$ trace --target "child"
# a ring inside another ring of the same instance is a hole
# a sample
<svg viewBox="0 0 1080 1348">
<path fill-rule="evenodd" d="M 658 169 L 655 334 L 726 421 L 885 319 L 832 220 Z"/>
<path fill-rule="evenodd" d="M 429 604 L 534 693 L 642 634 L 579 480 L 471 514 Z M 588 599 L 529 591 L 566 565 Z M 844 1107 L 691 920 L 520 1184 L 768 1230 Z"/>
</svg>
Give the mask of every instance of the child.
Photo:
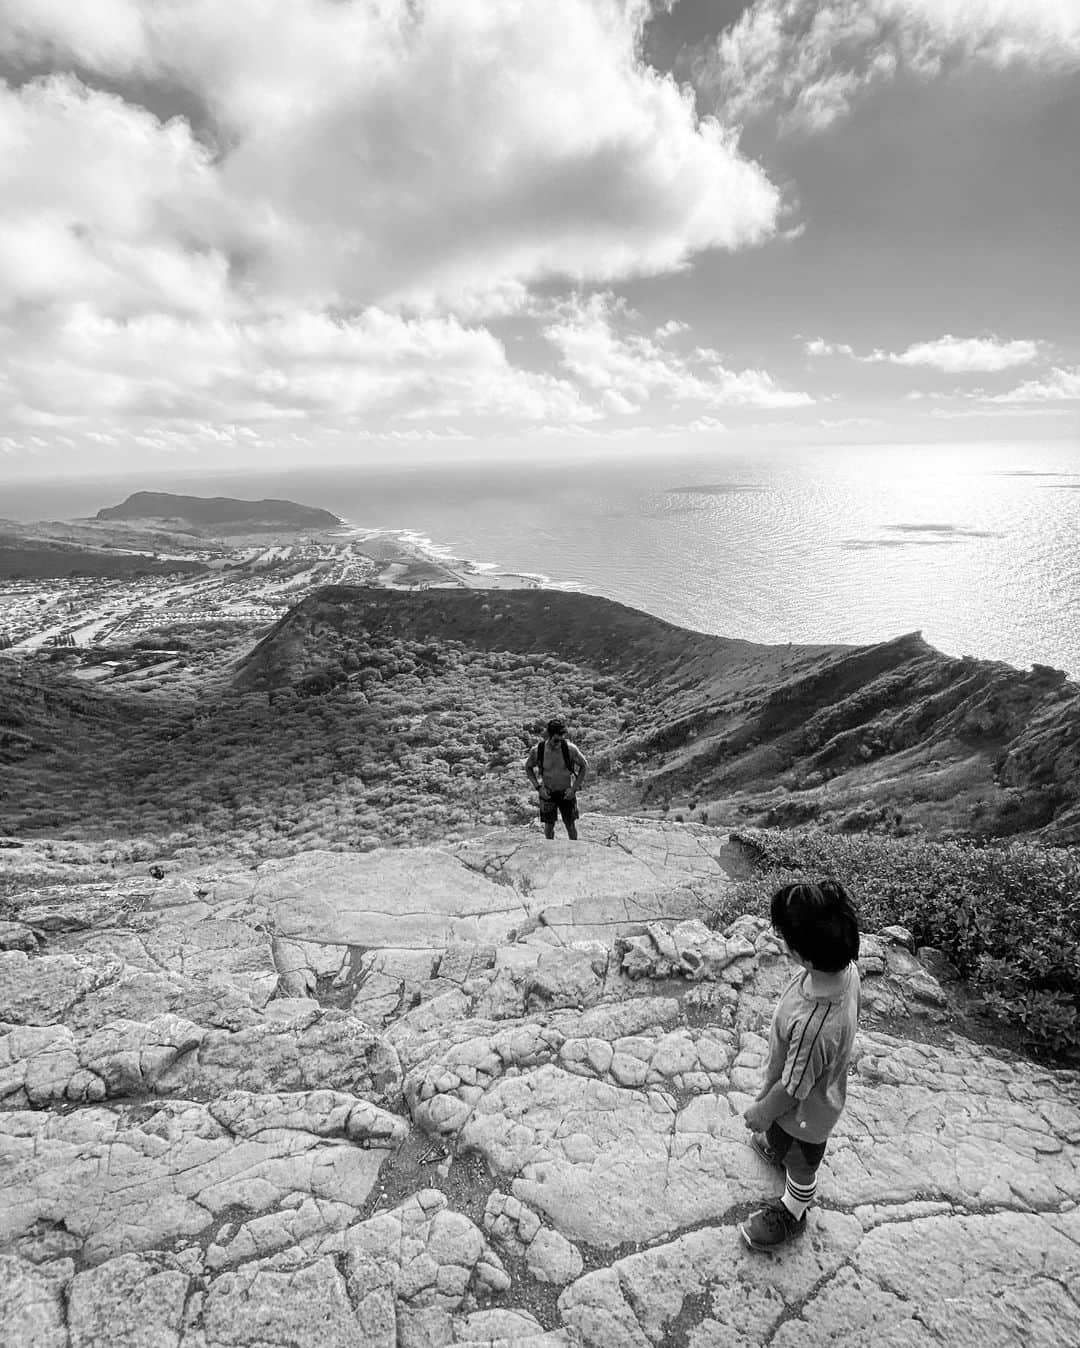
<svg viewBox="0 0 1080 1348">
<path fill-rule="evenodd" d="M 754 1250 L 772 1250 L 803 1234 L 806 1224 L 805 1214 L 816 1192 L 816 1175 L 830 1135 L 845 1105 L 847 1074 L 859 1015 L 860 983 L 856 962 L 859 950 L 858 918 L 850 897 L 838 882 L 826 880 L 818 884 L 789 884 L 778 890 L 771 899 L 771 923 L 784 941 L 791 959 L 803 967 L 786 986 L 773 1013 L 764 1082 L 755 1102 L 743 1114 L 752 1134 L 751 1145 L 767 1162 L 787 1172 L 783 1196 L 757 1209 L 738 1227 L 745 1241 Z"/>
</svg>

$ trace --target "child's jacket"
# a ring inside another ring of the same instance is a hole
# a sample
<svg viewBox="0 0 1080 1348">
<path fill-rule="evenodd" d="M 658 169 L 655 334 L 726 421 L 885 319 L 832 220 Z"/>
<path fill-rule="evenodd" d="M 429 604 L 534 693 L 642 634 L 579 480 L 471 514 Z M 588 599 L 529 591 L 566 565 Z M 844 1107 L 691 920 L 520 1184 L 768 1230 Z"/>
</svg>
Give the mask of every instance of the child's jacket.
<svg viewBox="0 0 1080 1348">
<path fill-rule="evenodd" d="M 847 1076 L 857 1026 L 860 998 L 860 978 L 854 962 L 838 974 L 830 977 L 835 989 L 830 997 L 810 997 L 810 972 L 801 968 L 785 988 L 776 1007 L 770 1029 L 770 1054 L 766 1072 L 766 1085 L 779 1081 L 798 1104 L 776 1122 L 797 1141 L 824 1142 L 834 1127 L 845 1105 Z"/>
</svg>

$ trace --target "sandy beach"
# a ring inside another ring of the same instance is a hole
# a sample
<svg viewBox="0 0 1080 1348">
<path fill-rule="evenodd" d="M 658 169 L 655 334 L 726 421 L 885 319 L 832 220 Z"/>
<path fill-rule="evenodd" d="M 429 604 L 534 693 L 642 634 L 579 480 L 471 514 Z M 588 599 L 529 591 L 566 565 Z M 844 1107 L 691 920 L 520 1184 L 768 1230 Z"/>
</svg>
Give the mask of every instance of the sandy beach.
<svg viewBox="0 0 1080 1348">
<path fill-rule="evenodd" d="M 508 589 L 536 589 L 552 585 L 550 578 L 538 574 L 506 572 L 497 569 L 494 565 L 451 556 L 446 550 L 419 535 L 404 531 L 378 531 L 350 525 L 347 532 L 361 544 L 363 552 L 384 567 L 376 576 L 379 585 L 394 589 L 435 588 Z"/>
</svg>

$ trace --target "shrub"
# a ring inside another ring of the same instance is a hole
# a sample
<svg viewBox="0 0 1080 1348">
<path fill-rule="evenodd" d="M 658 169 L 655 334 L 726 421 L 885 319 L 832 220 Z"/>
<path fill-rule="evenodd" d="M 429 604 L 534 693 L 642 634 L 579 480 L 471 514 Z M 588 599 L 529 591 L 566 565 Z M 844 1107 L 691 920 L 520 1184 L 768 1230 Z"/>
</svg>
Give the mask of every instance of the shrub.
<svg viewBox="0 0 1080 1348">
<path fill-rule="evenodd" d="M 731 835 L 755 852 L 759 873 L 739 885 L 726 907 L 767 912 L 767 898 L 782 882 L 829 875 L 843 882 L 859 905 L 864 929 L 899 923 L 910 929 L 919 945 L 932 944 L 943 949 L 978 995 L 985 1014 L 1018 1030 L 1030 1050 L 1063 1060 L 1080 1059 L 1080 850 L 1017 843 L 986 846 L 962 842 L 937 843 L 894 838 L 837 836 L 820 830 L 797 834 L 768 830 L 745 830 Z"/>
</svg>

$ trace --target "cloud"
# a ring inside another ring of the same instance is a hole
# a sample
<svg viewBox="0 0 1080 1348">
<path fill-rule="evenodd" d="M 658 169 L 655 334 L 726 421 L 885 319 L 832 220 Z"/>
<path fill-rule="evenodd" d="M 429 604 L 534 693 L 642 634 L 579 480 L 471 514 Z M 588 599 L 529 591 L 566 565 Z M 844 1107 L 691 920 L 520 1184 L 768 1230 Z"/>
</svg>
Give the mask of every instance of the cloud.
<svg viewBox="0 0 1080 1348">
<path fill-rule="evenodd" d="M 559 352 L 561 367 L 582 385 L 619 400 L 623 411 L 638 410 L 658 396 L 673 402 L 699 402 L 709 407 L 732 406 L 783 407 L 806 405 L 814 400 L 806 393 L 781 389 L 767 372 L 754 369 L 735 371 L 724 366 L 719 352 L 699 346 L 686 356 L 658 344 L 653 338 L 631 329 L 632 316 L 609 294 L 594 294 L 586 299 L 576 298 L 564 304 L 558 315 L 543 331 Z"/>
<path fill-rule="evenodd" d="M 390 422 L 486 417 L 530 423 L 550 420 L 587 421 L 600 415 L 566 380 L 513 367 L 501 343 L 486 328 L 465 326 L 455 318 L 410 319 L 372 308 L 347 321 L 312 311 L 254 321 L 197 320 L 159 314 L 119 320 L 82 308 L 71 311 L 60 324 L 26 333 L 0 333 L 0 364 L 7 370 L 7 384 L 0 392 L 0 417 L 24 426 L 45 415 L 55 423 L 90 431 L 112 431 L 117 424 L 180 423 L 283 425 L 310 422 L 383 429 Z"/>
<path fill-rule="evenodd" d="M 728 124 L 737 125 L 764 116 L 775 116 L 782 131 L 818 132 L 847 115 L 866 93 L 902 74 L 929 81 L 958 66 L 979 65 L 1000 69 L 1019 64 L 1047 71 L 1074 71 L 1080 67 L 1080 7 L 1071 0 L 755 0 L 729 29 L 697 51 L 692 63 L 695 84 Z"/>
<path fill-rule="evenodd" d="M 986 406 L 981 407 L 955 408 L 933 407 L 928 414 L 932 419 L 951 421 L 976 420 L 1001 420 L 1005 418 L 1023 419 L 1069 416 L 1068 410 L 1042 406 L 1034 407 L 1012 406 Z"/>
<path fill-rule="evenodd" d="M 1044 379 L 1027 381 L 1013 390 L 995 397 L 992 401 L 999 403 L 1041 403 L 1080 399 L 1080 365 L 1069 369 L 1056 366 Z"/>
<path fill-rule="evenodd" d="M 902 366 L 929 367 L 951 374 L 974 373 L 993 373 L 1031 363 L 1039 358 L 1040 347 L 1038 342 L 1030 340 L 1015 340 L 1003 341 L 996 338 L 961 338 L 947 334 L 941 338 L 916 343 L 899 353 L 874 352 L 871 356 L 857 358 L 868 362 L 886 362 Z"/>
<path fill-rule="evenodd" d="M 804 349 L 810 357 L 841 356 L 863 363 L 885 363 L 911 367 L 929 367 L 951 374 L 980 373 L 996 373 L 1033 362 L 1040 358 L 1042 343 L 1026 339 L 1002 340 L 995 337 L 958 337 L 948 334 L 939 338 L 913 343 L 901 352 L 887 352 L 879 348 L 865 355 L 857 353 L 851 345 L 832 342 L 819 338 L 804 340 Z M 913 398 L 923 397 L 922 392 L 907 395 Z"/>
<path fill-rule="evenodd" d="M 807 355 L 814 357 L 818 357 L 839 355 L 849 357 L 854 357 L 854 350 L 850 345 L 839 343 L 833 343 L 820 338 L 816 338 L 804 341 L 804 349 Z"/>
<path fill-rule="evenodd" d="M 32 448 L 37 430 L 120 452 L 127 427 L 140 444 L 213 443 L 201 428 L 218 425 L 253 429 L 227 445 L 297 434 L 299 426 L 377 434 L 471 423 L 581 425 L 629 416 L 654 392 L 701 386 L 702 400 L 787 398 L 762 371 L 726 371 L 718 360 L 660 355 L 687 329 L 674 318 L 653 334 L 655 369 L 650 375 L 644 347 L 632 352 L 639 372 L 602 383 L 570 370 L 520 368 L 488 326 L 509 315 L 522 324 L 551 323 L 552 292 L 684 269 L 703 250 L 750 247 L 777 235 L 781 193 L 717 119 L 699 116 L 692 92 L 650 67 L 640 53 L 651 0 L 548 0 L 542 5 L 454 0 L 5 0 L 0 5 L 0 224 L 0 434 Z"/>
<path fill-rule="evenodd" d="M 229 307 L 229 249 L 246 238 L 241 213 L 223 198 L 209 153 L 195 141 L 187 124 L 177 120 L 164 125 L 144 109 L 131 106 L 118 97 L 89 90 L 69 75 L 31 81 L 17 92 L 0 83 L 0 313 L 17 305 L 91 303 L 114 314 L 164 309 L 173 312 L 219 312 Z"/>
<path fill-rule="evenodd" d="M 183 4 L 141 0 L 7 0 L 0 22 L 0 44 L 13 64 L 31 68 L 47 59 L 132 90 L 166 83 L 206 110 L 201 157 L 183 126 L 150 127 L 151 114 L 130 112 L 147 148 L 169 141 L 213 206 L 205 212 L 178 211 L 185 196 L 157 173 L 136 195 L 163 208 L 162 226 L 177 250 L 213 256 L 224 246 L 237 292 L 297 306 L 469 303 L 479 313 L 483 296 L 550 277 L 602 282 L 682 268 L 700 250 L 750 246 L 774 234 L 780 203 L 779 191 L 715 120 L 698 118 L 691 95 L 644 63 L 638 51 L 649 6 L 642 0 L 547 0 L 544 5 L 492 4 L 487 0 L 380 0 L 365 4 L 303 0 L 188 0 Z M 82 138 L 86 166 L 115 145 L 99 96 Z M 73 156 L 54 138 L 39 160 L 57 194 Z M 222 240 L 222 216 L 232 219 L 241 237 Z M 55 203 L 43 193 L 38 212 L 48 219 Z M 114 231 L 102 229 L 101 247 L 114 245 Z M 35 99 L 23 90 L 8 99 Z"/>
</svg>

